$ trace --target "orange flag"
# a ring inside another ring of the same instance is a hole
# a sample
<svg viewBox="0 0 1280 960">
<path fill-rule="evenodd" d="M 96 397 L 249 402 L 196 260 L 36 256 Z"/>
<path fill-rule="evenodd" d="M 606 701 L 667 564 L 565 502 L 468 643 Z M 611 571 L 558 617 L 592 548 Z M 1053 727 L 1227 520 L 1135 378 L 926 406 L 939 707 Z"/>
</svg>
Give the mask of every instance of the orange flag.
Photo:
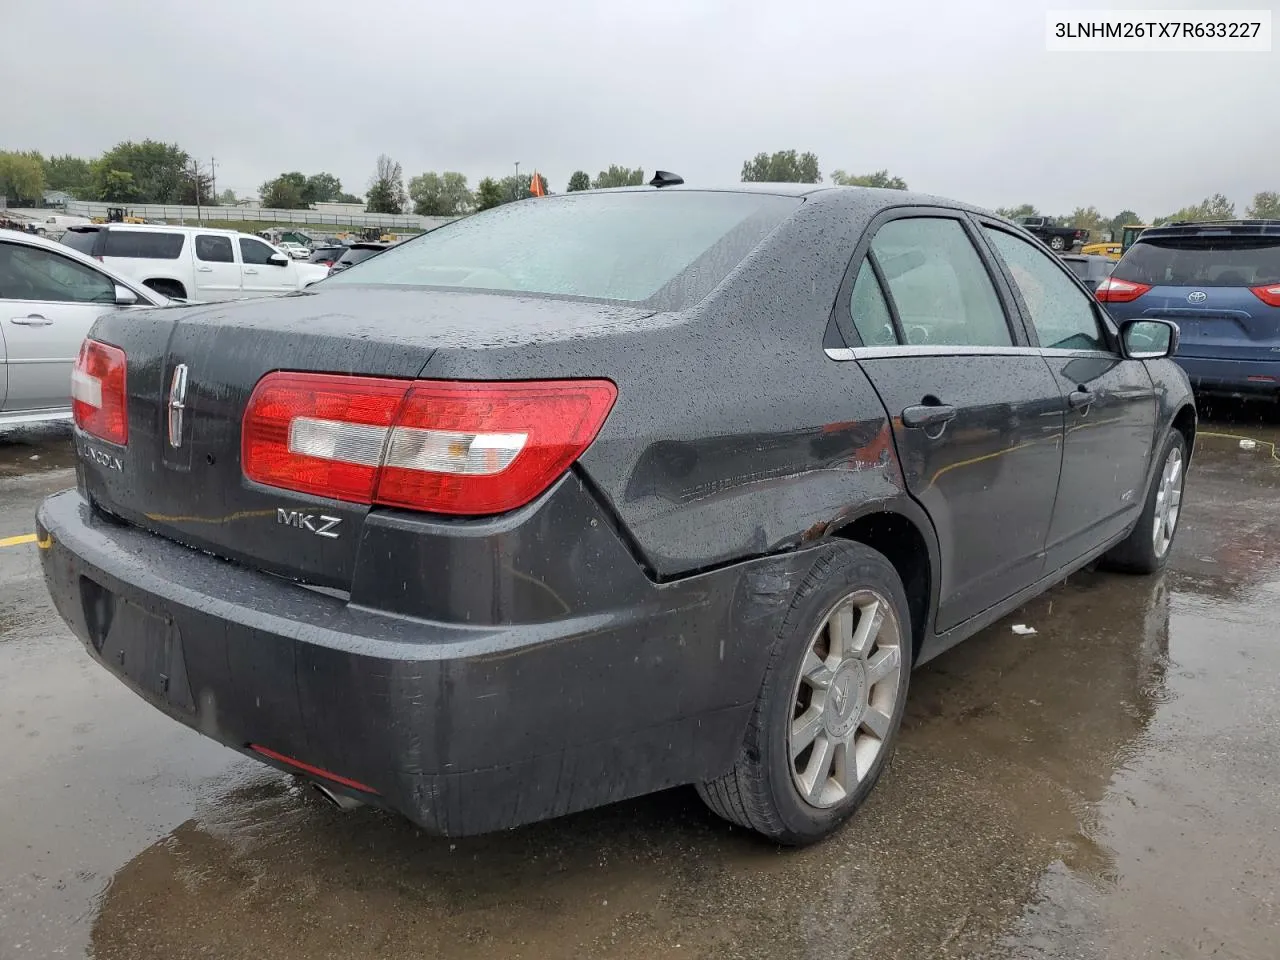
<svg viewBox="0 0 1280 960">
<path fill-rule="evenodd" d="M 539 197 L 543 197 L 545 193 L 542 183 L 542 179 L 535 169 L 532 176 L 530 190 L 532 196 Z"/>
</svg>

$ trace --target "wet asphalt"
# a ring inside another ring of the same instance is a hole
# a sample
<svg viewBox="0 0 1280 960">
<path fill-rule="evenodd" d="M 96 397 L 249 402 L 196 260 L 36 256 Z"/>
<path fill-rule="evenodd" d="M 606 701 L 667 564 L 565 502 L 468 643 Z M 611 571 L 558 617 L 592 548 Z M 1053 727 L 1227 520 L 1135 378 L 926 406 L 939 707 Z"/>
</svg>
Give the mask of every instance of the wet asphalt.
<svg viewBox="0 0 1280 960">
<path fill-rule="evenodd" d="M 494 836 L 453 841 L 425 836 L 402 820 L 370 809 L 342 814 L 288 778 L 221 748 L 155 712 L 90 661 L 51 608 L 33 544 L 0 545 L 0 958 L 198 958 L 889 958 L 1274 958 L 1280 955 L 1280 557 L 1280 463 L 1265 444 L 1245 451 L 1235 438 L 1205 436 L 1196 451 L 1170 569 L 1157 579 L 1084 572 L 915 673 L 899 748 L 885 779 L 853 821 L 827 843 L 797 853 L 779 850 L 707 814 L 691 790 L 674 791 Z M 0 541 L 31 532 L 33 511 L 42 496 L 74 484 L 66 428 L 0 434 Z M 1280 442 L 1279 417 L 1244 407 L 1219 411 L 1201 429 Z"/>
</svg>

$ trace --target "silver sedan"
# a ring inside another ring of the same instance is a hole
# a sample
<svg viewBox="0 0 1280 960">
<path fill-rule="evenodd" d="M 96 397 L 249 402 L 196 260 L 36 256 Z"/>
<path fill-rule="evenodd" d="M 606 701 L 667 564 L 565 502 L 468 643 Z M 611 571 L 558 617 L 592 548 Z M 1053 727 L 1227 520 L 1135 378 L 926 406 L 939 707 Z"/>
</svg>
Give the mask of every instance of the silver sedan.
<svg viewBox="0 0 1280 960">
<path fill-rule="evenodd" d="M 173 302 L 162 295 L 57 242 L 9 230 L 0 230 L 0 428 L 20 424 L 71 418 L 70 376 L 81 344 L 94 320 L 106 311 L 162 306 Z"/>
</svg>

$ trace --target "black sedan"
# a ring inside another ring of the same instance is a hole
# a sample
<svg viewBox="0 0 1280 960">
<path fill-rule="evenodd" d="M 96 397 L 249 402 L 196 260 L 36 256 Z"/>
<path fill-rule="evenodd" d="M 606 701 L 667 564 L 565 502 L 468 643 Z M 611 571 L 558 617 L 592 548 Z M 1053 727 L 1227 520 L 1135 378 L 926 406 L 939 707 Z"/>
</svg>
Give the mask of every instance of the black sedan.
<svg viewBox="0 0 1280 960">
<path fill-rule="evenodd" d="M 716 813 L 783 843 L 802 844 L 830 834 L 870 792 L 894 748 L 912 669 L 1093 561 L 1148 574 L 1168 560 L 1198 421 L 1171 323 L 1144 319 L 1117 327 L 1070 271 L 1022 229 L 970 207 L 898 191 L 789 185 L 659 186 L 532 199 L 459 220 L 376 256 L 296 296 L 103 316 L 82 349 L 74 380 L 79 487 L 48 498 L 37 514 L 44 572 L 56 606 L 96 660 L 168 715 L 231 747 L 313 782 L 332 799 L 396 809 L 428 829 L 455 836 L 497 830 L 680 784 L 693 784 Z"/>
</svg>

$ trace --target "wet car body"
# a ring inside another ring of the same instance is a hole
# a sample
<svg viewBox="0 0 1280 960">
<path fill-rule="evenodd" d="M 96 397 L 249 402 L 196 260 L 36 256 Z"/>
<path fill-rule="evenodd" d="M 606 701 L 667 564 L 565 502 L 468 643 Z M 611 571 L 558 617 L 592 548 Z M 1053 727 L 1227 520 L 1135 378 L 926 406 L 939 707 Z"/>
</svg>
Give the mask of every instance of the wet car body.
<svg viewBox="0 0 1280 960">
<path fill-rule="evenodd" d="M 708 782 L 733 766 L 789 602 L 808 575 L 851 540 L 871 546 L 899 567 L 910 612 L 912 660 L 927 660 L 1111 549 L 1133 530 L 1158 470 L 1161 439 L 1175 429 L 1191 440 L 1196 420 L 1185 376 L 1167 359 L 1126 359 L 1111 321 L 1099 310 L 1109 350 L 1041 347 L 1009 271 L 982 231 L 1020 231 L 978 211 L 898 191 L 772 186 L 728 192 L 762 198 L 763 222 L 746 219 L 744 253 L 721 274 L 694 272 L 681 307 L 492 291 L 365 285 L 359 279 L 388 252 L 307 295 L 178 311 L 121 324 L 104 317 L 92 335 L 128 355 L 128 445 L 115 446 L 76 430 L 78 489 L 48 499 L 37 516 L 45 573 L 57 608 L 97 659 L 158 708 L 219 741 L 452 836 L 507 828 L 678 784 Z M 247 480 L 242 469 L 242 414 L 261 380 L 279 369 L 449 383 L 610 378 L 618 398 L 586 452 L 527 504 L 492 516 L 449 516 L 324 499 Z M 968 240 L 1009 327 L 1008 347 L 867 345 L 852 320 L 851 297 L 873 239 L 886 223 L 940 219 Z M 179 363 L 187 380 L 178 445 L 171 442 L 173 385 Z M 948 420 L 907 423 L 941 398 L 954 409 Z M 653 202 L 698 192 L 666 189 Z"/>
</svg>

